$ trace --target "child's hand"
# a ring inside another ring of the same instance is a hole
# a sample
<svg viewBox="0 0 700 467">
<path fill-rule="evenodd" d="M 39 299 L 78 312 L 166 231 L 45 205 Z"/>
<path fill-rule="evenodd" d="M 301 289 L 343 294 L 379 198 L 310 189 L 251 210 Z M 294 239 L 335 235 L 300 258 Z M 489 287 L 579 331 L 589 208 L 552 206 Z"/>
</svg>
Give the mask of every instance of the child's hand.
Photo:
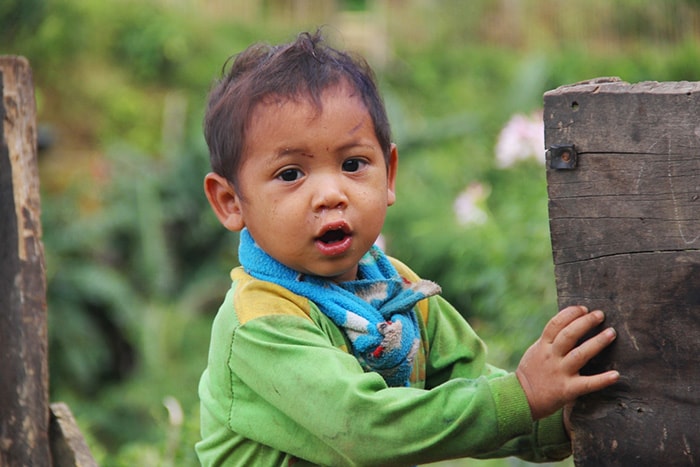
<svg viewBox="0 0 700 467">
<path fill-rule="evenodd" d="M 598 310 L 589 313 L 585 307 L 572 306 L 564 309 L 549 321 L 540 337 L 524 354 L 517 369 L 516 374 L 529 402 L 533 419 L 538 420 L 553 413 L 566 404 L 572 402 L 579 396 L 602 389 L 618 381 L 620 374 L 616 371 L 608 371 L 599 375 L 581 376 L 578 372 L 589 360 L 600 352 L 615 339 L 616 334 L 613 328 L 608 328 L 577 346 L 577 342 L 588 332 L 604 321 L 604 313 Z"/>
</svg>

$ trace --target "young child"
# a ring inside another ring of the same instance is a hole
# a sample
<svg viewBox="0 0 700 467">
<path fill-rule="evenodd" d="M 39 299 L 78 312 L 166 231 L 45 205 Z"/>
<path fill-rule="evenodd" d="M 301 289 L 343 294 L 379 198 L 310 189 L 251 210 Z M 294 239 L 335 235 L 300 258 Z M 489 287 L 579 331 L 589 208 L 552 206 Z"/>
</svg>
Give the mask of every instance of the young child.
<svg viewBox="0 0 700 467">
<path fill-rule="evenodd" d="M 394 204 L 398 157 L 383 104 L 368 64 L 324 44 L 320 34 L 302 33 L 293 43 L 277 46 L 255 45 L 240 54 L 211 92 L 204 125 L 213 172 L 205 176 L 204 189 L 215 214 L 226 229 L 240 233 L 239 258 L 241 266 L 232 270 L 232 285 L 214 322 L 208 364 L 200 383 L 202 440 L 195 446 L 202 465 L 278 466 L 413 465 L 452 458 L 514 456 L 534 461 L 557 460 L 571 454 L 562 408 L 579 396 L 611 385 L 620 377 L 616 371 L 580 377 L 579 368 L 614 340 L 615 332 L 609 328 L 578 345 L 583 336 L 602 323 L 603 313 L 576 306 L 565 308 L 547 324 L 541 337 L 525 354 L 514 374 L 486 364 L 485 346 L 459 313 L 439 295 L 440 288 L 373 246 L 384 224 L 387 207 Z"/>
</svg>

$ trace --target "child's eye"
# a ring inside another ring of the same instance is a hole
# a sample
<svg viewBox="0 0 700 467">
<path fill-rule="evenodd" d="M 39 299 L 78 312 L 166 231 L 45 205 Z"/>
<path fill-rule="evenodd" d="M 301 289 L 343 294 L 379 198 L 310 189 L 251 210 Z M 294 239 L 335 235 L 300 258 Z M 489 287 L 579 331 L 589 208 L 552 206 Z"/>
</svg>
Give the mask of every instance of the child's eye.
<svg viewBox="0 0 700 467">
<path fill-rule="evenodd" d="M 294 181 L 302 177 L 302 172 L 298 169 L 287 169 L 283 171 L 277 176 L 277 177 L 283 181 L 288 182 Z"/>
<path fill-rule="evenodd" d="M 355 172 L 361 169 L 366 162 L 362 160 L 357 158 L 352 158 L 354 159 L 349 159 L 343 162 L 342 169 L 347 172 Z"/>
</svg>

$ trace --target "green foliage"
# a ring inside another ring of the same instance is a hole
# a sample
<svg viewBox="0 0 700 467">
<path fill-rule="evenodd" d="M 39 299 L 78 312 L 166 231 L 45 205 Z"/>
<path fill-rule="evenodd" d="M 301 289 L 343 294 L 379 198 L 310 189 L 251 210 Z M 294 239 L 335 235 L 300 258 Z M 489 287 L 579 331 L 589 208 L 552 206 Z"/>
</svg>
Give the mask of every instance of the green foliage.
<svg viewBox="0 0 700 467">
<path fill-rule="evenodd" d="M 4 41 L 15 41 L 29 33 L 35 27 L 40 24 L 45 14 L 46 4 L 46 0 L 5 0 L 0 5 L 0 40 Z"/>
<path fill-rule="evenodd" d="M 228 270 L 236 264 L 235 236 L 225 231 L 210 212 L 200 184 L 209 162 L 200 130 L 205 94 L 227 58 L 255 40 L 278 41 L 293 37 L 299 25 L 277 23 L 255 14 L 230 17 L 203 3 L 120 0 L 8 0 L 0 6 L 0 52 L 27 55 L 33 66 L 41 122 L 51 124 L 58 135 L 55 147 L 41 157 L 44 240 L 48 263 L 51 397 L 68 401 L 101 465 L 197 465 L 192 447 L 198 436 L 197 381 L 206 361 L 210 321 L 229 283 Z M 548 0 L 511 2 L 517 9 L 502 9 L 499 2 L 408 2 L 384 16 L 392 55 L 378 73 L 400 154 L 397 204 L 390 209 L 384 233 L 388 252 L 442 285 L 446 297 L 464 314 L 489 345 L 493 362 L 512 368 L 556 309 L 543 165 L 534 159 L 499 168 L 494 155 L 499 133 L 513 115 L 541 109 L 543 92 L 558 86 L 600 76 L 618 76 L 627 81 L 700 80 L 700 51 L 692 31 L 677 26 L 689 11 L 697 14 L 697 1 L 682 2 L 658 15 L 660 6 L 645 0 L 595 1 L 577 6 Z M 460 221 L 455 204 L 465 190 L 475 189 L 482 218 L 472 223 Z M 373 1 L 338 2 L 353 11 L 370 10 Z M 589 37 L 581 37 L 581 23 L 595 28 Z M 318 18 L 317 24 L 333 24 L 333 19 Z"/>
</svg>

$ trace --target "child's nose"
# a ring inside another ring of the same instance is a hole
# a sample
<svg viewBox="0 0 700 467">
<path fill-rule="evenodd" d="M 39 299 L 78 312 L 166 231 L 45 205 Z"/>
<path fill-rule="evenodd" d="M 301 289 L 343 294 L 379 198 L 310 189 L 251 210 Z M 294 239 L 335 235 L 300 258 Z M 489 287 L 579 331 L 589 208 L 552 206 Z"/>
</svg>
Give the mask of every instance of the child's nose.
<svg viewBox="0 0 700 467">
<path fill-rule="evenodd" d="M 343 208 L 347 206 L 348 200 L 342 182 L 339 177 L 331 175 L 317 175 L 313 188 L 313 200 L 312 202 L 314 211 Z"/>
</svg>

